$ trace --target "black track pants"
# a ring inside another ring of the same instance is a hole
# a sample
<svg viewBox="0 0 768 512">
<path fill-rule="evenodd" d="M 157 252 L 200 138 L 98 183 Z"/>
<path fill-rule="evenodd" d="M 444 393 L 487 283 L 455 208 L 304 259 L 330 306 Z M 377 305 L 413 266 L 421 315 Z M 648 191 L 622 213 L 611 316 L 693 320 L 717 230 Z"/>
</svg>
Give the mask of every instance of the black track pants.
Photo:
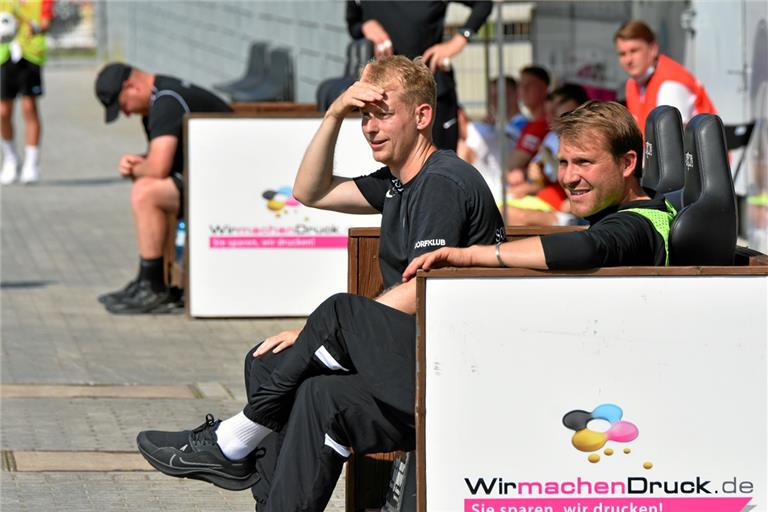
<svg viewBox="0 0 768 512">
<path fill-rule="evenodd" d="M 324 510 L 350 449 L 360 453 L 412 449 L 415 443 L 414 418 L 415 356 L 415 318 L 363 297 L 340 293 L 331 297 L 313 312 L 294 346 L 280 353 L 246 360 L 246 381 L 249 403 L 243 410 L 246 416 L 279 432 L 268 437 L 264 446 L 276 456 L 274 473 L 269 475 L 271 467 L 262 467 L 264 479 L 254 490 L 254 495 L 263 499 L 263 484 L 270 483 L 266 509 L 277 512 Z M 263 460 L 262 466 L 273 466 L 273 460 Z"/>
<path fill-rule="evenodd" d="M 438 71 L 435 75 L 437 86 L 437 93 L 435 118 L 432 132 L 434 144 L 440 149 L 445 149 L 456 150 L 459 136 L 458 115 L 458 100 L 456 90 L 455 80 L 452 72 Z"/>
</svg>

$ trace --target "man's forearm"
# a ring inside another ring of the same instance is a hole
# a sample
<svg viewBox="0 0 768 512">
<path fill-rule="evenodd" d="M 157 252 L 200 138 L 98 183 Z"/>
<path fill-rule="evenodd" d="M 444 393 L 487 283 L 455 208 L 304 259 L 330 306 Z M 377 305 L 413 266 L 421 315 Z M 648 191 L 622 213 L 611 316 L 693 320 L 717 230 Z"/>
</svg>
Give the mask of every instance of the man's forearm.
<svg viewBox="0 0 768 512">
<path fill-rule="evenodd" d="M 295 179 L 293 190 L 294 197 L 303 204 L 310 205 L 323 197 L 331 187 L 333 179 L 333 157 L 337 140 L 343 119 L 333 115 L 326 114 L 318 130 L 315 134 L 306 150 Z"/>
<path fill-rule="evenodd" d="M 149 159 L 145 159 L 144 161 L 135 165 L 132 169 L 131 175 L 136 178 L 144 177 L 148 177 L 160 179 L 165 178 L 170 174 L 170 168 L 162 168 L 154 163 Z"/>
</svg>

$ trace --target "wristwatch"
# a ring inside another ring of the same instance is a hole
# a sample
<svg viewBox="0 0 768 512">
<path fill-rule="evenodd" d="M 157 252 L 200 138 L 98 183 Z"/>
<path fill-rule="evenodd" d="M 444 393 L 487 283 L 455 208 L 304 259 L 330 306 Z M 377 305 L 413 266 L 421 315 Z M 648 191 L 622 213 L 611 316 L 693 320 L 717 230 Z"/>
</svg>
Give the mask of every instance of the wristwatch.
<svg viewBox="0 0 768 512">
<path fill-rule="evenodd" d="M 471 40 L 474 35 L 474 31 L 468 28 L 462 28 L 458 29 L 458 34 L 462 35 L 468 42 L 471 41 Z"/>
</svg>

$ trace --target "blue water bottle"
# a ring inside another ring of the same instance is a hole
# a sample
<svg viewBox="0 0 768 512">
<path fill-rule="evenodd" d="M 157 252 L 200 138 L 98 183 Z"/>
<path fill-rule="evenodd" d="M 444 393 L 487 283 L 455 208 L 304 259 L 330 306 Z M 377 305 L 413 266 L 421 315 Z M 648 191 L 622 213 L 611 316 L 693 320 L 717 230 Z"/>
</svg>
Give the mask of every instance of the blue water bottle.
<svg viewBox="0 0 768 512">
<path fill-rule="evenodd" d="M 179 265 L 183 265 L 183 259 L 185 242 L 186 226 L 184 219 L 179 219 L 177 226 L 177 229 L 175 241 L 175 246 L 176 260 Z"/>
</svg>

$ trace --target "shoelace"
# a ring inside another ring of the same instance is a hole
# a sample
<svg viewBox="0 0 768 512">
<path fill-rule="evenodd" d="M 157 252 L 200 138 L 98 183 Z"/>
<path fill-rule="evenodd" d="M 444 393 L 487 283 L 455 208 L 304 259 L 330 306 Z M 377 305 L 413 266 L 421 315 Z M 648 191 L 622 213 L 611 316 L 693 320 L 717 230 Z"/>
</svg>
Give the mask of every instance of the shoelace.
<svg viewBox="0 0 768 512">
<path fill-rule="evenodd" d="M 205 423 L 195 428 L 190 435 L 190 440 L 194 443 L 200 445 L 212 445 L 216 444 L 215 431 L 216 422 L 212 414 L 206 414 Z"/>
</svg>

